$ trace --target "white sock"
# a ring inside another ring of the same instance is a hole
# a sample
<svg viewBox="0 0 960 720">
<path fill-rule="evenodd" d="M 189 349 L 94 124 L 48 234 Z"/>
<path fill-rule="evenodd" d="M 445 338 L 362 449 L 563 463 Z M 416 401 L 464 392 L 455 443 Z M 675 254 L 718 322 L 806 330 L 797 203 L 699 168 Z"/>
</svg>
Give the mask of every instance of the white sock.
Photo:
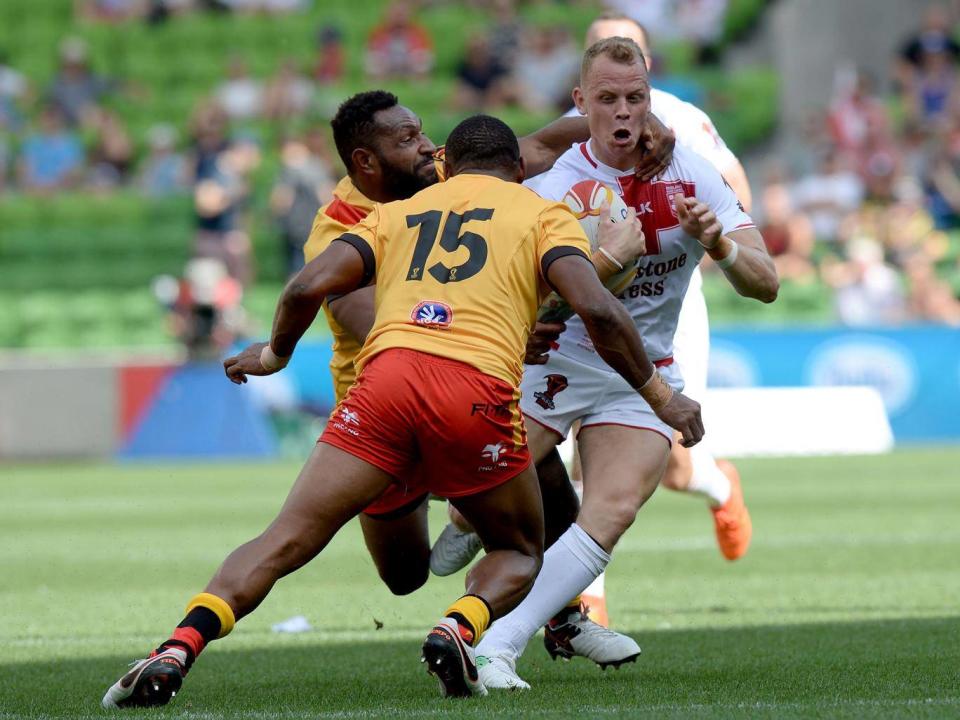
<svg viewBox="0 0 960 720">
<path fill-rule="evenodd" d="M 690 449 L 693 472 L 687 491 L 705 496 L 711 506 L 718 507 L 722 505 L 729 499 L 731 492 L 730 480 L 718 467 L 714 457 L 708 448 L 701 443 Z"/>
<path fill-rule="evenodd" d="M 530 638 L 573 598 L 582 592 L 605 568 L 611 558 L 578 524 L 574 524 L 545 552 L 543 566 L 530 592 L 517 608 L 495 622 L 481 639 L 476 651 L 478 655 L 508 655 L 515 658 L 520 656 Z"/>
</svg>

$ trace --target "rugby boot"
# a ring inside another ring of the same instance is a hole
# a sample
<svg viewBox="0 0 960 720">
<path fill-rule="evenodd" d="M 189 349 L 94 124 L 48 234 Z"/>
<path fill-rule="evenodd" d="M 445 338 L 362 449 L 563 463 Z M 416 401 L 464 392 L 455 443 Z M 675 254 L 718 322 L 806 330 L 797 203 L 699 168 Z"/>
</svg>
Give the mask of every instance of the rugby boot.
<svg viewBox="0 0 960 720">
<path fill-rule="evenodd" d="M 109 709 L 118 709 L 132 707 L 148 707 L 165 705 L 178 693 L 189 666 L 188 654 L 186 650 L 175 647 L 166 647 L 154 652 L 150 657 L 135 662 L 127 673 L 108 689 L 102 700 L 102 707 Z"/>
<path fill-rule="evenodd" d="M 730 496 L 722 506 L 710 509 L 713 515 L 717 540 L 721 553 L 727 560 L 734 561 L 741 557 L 747 552 L 752 536 L 752 525 L 750 516 L 744 501 L 739 474 L 734 465 L 728 461 L 720 460 L 717 463 L 722 472 L 729 478 L 731 487 Z"/>
<path fill-rule="evenodd" d="M 476 658 L 480 680 L 486 689 L 529 690 L 531 686 L 518 675 L 515 668 L 515 659 L 507 655 L 492 655 L 488 656 L 478 655 Z"/>
<path fill-rule="evenodd" d="M 479 552 L 482 548 L 482 542 L 476 533 L 462 530 L 450 523 L 444 529 L 431 549 L 429 564 L 431 571 L 438 576 L 445 576 L 450 575 L 467 566 Z"/>
<path fill-rule="evenodd" d="M 462 638 L 459 624 L 452 618 L 447 617 L 438 622 L 428 635 L 422 647 L 421 662 L 426 664 L 428 672 L 436 677 L 443 697 L 469 697 L 473 695 L 487 695 L 486 689 L 480 681 L 473 648 Z"/>
<path fill-rule="evenodd" d="M 605 670 L 608 665 L 617 668 L 622 664 L 635 661 L 642 651 L 639 646 L 631 637 L 610 630 L 592 621 L 588 616 L 588 609 L 582 605 L 578 608 L 570 608 L 554 617 L 545 628 L 544 643 L 546 650 L 554 660 L 559 657 L 566 660 L 579 656 L 592 660 Z"/>
</svg>

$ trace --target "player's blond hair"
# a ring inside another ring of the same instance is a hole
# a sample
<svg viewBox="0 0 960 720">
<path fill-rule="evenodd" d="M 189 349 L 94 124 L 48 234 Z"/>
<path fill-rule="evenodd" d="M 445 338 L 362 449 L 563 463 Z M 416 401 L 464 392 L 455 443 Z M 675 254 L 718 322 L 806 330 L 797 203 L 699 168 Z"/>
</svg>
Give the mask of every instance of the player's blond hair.
<svg viewBox="0 0 960 720">
<path fill-rule="evenodd" d="M 646 63 L 644 55 L 638 44 L 632 39 L 621 37 L 610 37 L 599 41 L 590 46 L 585 52 L 582 61 L 580 75 L 580 82 L 582 86 L 586 77 L 596 58 L 604 56 L 617 63 L 626 65 L 638 63 L 646 70 Z"/>
</svg>

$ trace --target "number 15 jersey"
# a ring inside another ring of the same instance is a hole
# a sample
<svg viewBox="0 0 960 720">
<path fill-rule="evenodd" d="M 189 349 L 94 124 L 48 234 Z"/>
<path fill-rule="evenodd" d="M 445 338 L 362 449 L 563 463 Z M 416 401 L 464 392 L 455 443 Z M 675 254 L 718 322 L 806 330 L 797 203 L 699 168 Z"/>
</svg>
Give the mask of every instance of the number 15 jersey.
<svg viewBox="0 0 960 720">
<path fill-rule="evenodd" d="M 524 348 L 545 290 L 547 269 L 552 262 L 568 254 L 589 258 L 589 244 L 576 218 L 564 204 L 546 200 L 521 185 L 486 175 L 465 173 L 425 189 L 409 199 L 380 205 L 340 239 L 352 244 L 362 254 L 368 274 L 376 275 L 375 323 L 356 361 L 358 373 L 368 359 L 389 348 L 407 348 L 460 361 L 516 386 L 520 381 Z"/>
</svg>

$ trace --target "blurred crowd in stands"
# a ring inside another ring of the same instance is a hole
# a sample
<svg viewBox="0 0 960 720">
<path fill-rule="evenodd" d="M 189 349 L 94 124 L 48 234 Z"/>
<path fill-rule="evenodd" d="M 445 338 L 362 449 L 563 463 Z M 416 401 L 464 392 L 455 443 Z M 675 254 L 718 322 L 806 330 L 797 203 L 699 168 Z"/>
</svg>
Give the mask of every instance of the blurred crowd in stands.
<svg viewBox="0 0 960 720">
<path fill-rule="evenodd" d="M 837 318 L 848 325 L 874 325 L 916 320 L 960 324 L 960 73 L 960 47 L 954 39 L 960 17 L 952 17 L 945 6 L 932 5 L 922 18 L 922 25 L 906 37 L 893 63 L 893 78 L 873 78 L 850 67 L 837 69 L 832 103 L 807 119 L 805 131 L 794 151 L 770 163 L 762 183 L 756 215 L 762 218 L 762 233 L 784 279 L 805 284 L 820 279 L 833 288 Z M 880 95 L 875 88 L 880 80 L 892 86 L 892 94 Z"/>
<path fill-rule="evenodd" d="M 825 283 L 833 288 L 838 318 L 852 326 L 917 319 L 960 324 L 960 47 L 955 39 L 960 18 L 935 5 L 904 40 L 890 77 L 872 78 L 851 67 L 838 69 L 832 103 L 810 117 L 795 152 L 781 155 L 754 177 L 755 214 L 785 282 Z M 324 122 L 302 122 L 315 117 L 317 89 L 344 81 L 347 62 L 342 28 L 327 23 L 315 31 L 315 55 L 308 64 L 280 57 L 271 77 L 255 77 L 240 56 L 228 58 L 223 79 L 180 125 L 158 124 L 134 139 L 110 101 L 118 96 L 137 97 L 137 86 L 102 76 L 92 65 L 86 44 L 73 36 L 60 43 L 57 74 L 46 87 L 37 87 L 0 52 L 0 188 L 40 194 L 76 189 L 105 193 L 126 186 L 153 197 L 192 193 L 196 219 L 195 256 L 218 259 L 242 287 L 253 280 L 250 232 L 253 178 L 265 152 L 280 158 L 267 205 L 291 272 L 302 263 L 301 248 L 318 207 L 328 200 L 340 172 Z M 471 0 L 490 18 L 486 26 L 465 29 L 462 58 L 457 65 L 451 107 L 466 112 L 512 107 L 559 114 L 568 109 L 579 66 L 581 40 L 562 24 L 530 26 L 522 21 L 516 0 Z M 362 64 L 369 83 L 389 87 L 392 80 L 429 80 L 435 71 L 434 39 L 416 16 L 441 0 L 393 0 L 368 35 Z M 608 0 L 608 5 L 645 23 L 655 40 L 681 37 L 693 44 L 703 62 L 713 60 L 728 0 Z M 160 21 L 191 12 L 281 13 L 301 11 L 312 0 L 77 0 L 77 13 L 91 22 Z M 262 138 L 247 128 L 256 121 L 277 127 L 278 147 L 261 147 Z"/>
</svg>

